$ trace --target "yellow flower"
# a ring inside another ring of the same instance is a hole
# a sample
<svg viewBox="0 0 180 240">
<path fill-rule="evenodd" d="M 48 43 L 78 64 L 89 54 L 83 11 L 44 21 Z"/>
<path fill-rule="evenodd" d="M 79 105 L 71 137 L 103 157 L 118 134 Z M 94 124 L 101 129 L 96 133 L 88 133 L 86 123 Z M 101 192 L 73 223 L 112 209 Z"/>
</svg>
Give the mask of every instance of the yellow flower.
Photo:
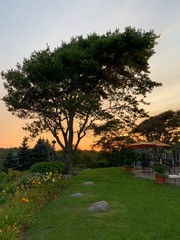
<svg viewBox="0 0 180 240">
<path fill-rule="evenodd" d="M 3 232 L 1 228 L 0 231 L 1 234 Z"/>
<path fill-rule="evenodd" d="M 23 198 L 22 197 L 21 202 L 28 203 L 29 203 L 29 199 L 27 198 Z"/>
<path fill-rule="evenodd" d="M 56 182 L 56 179 L 54 178 L 52 178 L 52 182 Z"/>
</svg>

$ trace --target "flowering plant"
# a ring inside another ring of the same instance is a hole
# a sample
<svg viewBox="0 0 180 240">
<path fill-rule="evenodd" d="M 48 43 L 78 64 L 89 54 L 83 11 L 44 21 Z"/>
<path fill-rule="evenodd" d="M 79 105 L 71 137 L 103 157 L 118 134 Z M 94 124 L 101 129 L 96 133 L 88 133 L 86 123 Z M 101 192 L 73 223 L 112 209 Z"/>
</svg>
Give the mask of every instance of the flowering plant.
<svg viewBox="0 0 180 240">
<path fill-rule="evenodd" d="M 18 181 L 14 190 L 14 192 L 15 192 L 21 189 L 21 190 L 25 189 L 38 187 L 41 183 L 42 184 L 49 182 L 53 182 L 60 181 L 62 178 L 62 174 L 56 173 L 53 174 L 52 172 L 48 173 L 48 172 L 44 174 L 42 173 L 37 173 L 33 172 L 35 173 L 30 173 L 24 176 Z"/>
<path fill-rule="evenodd" d="M 156 163 L 158 164 L 155 164 L 154 168 L 156 176 L 157 175 L 166 176 L 167 174 L 167 168 L 164 164 L 160 163 Z"/>
<path fill-rule="evenodd" d="M 19 239 L 23 228 L 31 223 L 34 216 L 37 211 L 41 208 L 48 202 L 54 199 L 66 186 L 66 182 L 62 178 L 62 174 L 55 172 L 39 173 L 35 173 L 31 173 L 20 175 L 21 177 L 14 179 L 14 177 L 11 181 L 12 187 L 10 184 L 4 189 L 2 191 L 4 199 L 0 198 L 0 206 L 3 202 L 3 208 L 0 208 L 0 214 L 1 218 L 0 225 L 0 240 L 15 239 Z M 14 180 L 16 181 L 14 186 Z"/>
</svg>

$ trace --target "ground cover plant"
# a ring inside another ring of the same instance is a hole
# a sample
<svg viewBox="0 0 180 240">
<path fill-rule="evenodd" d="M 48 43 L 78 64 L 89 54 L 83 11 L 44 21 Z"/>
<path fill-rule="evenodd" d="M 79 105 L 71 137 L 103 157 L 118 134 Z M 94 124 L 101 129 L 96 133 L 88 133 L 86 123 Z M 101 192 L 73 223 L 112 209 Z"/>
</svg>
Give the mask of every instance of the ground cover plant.
<svg viewBox="0 0 180 240">
<path fill-rule="evenodd" d="M 174 240 L 179 239 L 180 233 L 179 223 L 180 217 L 180 206 L 178 202 L 180 198 L 180 187 L 167 184 L 161 185 L 149 180 L 139 178 L 131 174 L 126 174 L 123 168 L 105 168 L 103 169 L 83 170 L 79 176 L 74 177 L 69 180 L 69 187 L 57 198 L 43 209 L 30 227 L 26 240 L 45 240 L 65 240 L 69 239 L 74 240 L 84 239 L 89 240 L 95 239 L 102 240 L 118 240 L 116 239 L 131 240 L 139 239 L 146 240 L 151 240 L 155 239 L 162 240 Z M 94 203 L 103 200 L 108 202 L 109 208 L 105 213 L 93 213 L 88 210 L 89 206 Z M 74 198 L 70 195 L 79 192 L 85 194 L 81 197 Z M 93 181 L 94 185 L 86 186 L 82 185 L 84 181 Z"/>
<path fill-rule="evenodd" d="M 0 173 L 0 189 L 1 193 L 0 200 L 0 213 L 1 217 L 0 226 L 0 240 L 15 240 L 20 239 L 22 233 L 31 222 L 37 212 L 48 202 L 49 202 L 57 196 L 65 186 L 64 182 L 61 174 L 57 173 L 48 172 L 44 174 L 40 173 L 21 172 L 15 171 L 9 171 L 8 174 Z"/>
</svg>

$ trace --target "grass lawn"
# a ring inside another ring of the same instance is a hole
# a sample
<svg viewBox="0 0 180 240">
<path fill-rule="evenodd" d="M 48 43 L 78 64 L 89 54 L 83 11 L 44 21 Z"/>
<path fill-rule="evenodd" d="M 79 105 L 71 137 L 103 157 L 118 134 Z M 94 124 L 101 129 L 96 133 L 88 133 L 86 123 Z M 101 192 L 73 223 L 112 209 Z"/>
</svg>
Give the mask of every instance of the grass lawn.
<svg viewBox="0 0 180 240">
<path fill-rule="evenodd" d="M 105 169 L 86 170 L 82 171 L 80 175 L 72 178 L 68 180 L 69 184 L 68 188 L 63 191 L 57 198 L 43 208 L 31 226 L 25 239 L 28 240 L 116 240 L 180 240 L 180 206 L 179 202 L 180 198 L 180 187 L 165 184 L 159 185 L 152 181 L 139 178 L 124 172 L 123 168 L 103 168 Z M 108 202 L 109 208 L 106 212 L 100 213 L 93 213 L 88 211 L 88 207 L 95 202 L 104 200 Z M 84 196 L 76 198 L 69 196 L 79 192 L 84 193 Z M 95 185 L 87 186 L 83 185 L 83 181 L 93 181 Z"/>
</svg>

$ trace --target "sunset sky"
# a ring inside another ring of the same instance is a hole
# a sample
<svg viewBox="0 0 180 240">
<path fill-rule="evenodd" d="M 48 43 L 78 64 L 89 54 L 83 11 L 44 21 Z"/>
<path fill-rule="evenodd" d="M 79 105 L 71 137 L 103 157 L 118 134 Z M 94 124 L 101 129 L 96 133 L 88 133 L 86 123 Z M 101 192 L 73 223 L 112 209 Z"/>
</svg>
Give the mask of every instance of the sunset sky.
<svg viewBox="0 0 180 240">
<path fill-rule="evenodd" d="M 163 83 L 163 86 L 154 89 L 152 93 L 147 96 L 147 101 L 151 102 L 150 106 L 144 106 L 151 116 L 158 114 L 169 109 L 176 110 L 180 110 L 180 1 L 178 0 L 82 0 L 0 0 L 0 1 L 0 71 L 15 68 L 17 62 L 22 63 L 24 57 L 29 58 L 32 52 L 45 49 L 48 43 L 51 49 L 61 45 L 61 41 L 69 41 L 72 36 L 82 35 L 85 36 L 93 32 L 99 34 L 103 34 L 109 30 L 114 31 L 117 27 L 123 32 L 125 27 L 130 26 L 148 31 L 153 29 L 156 34 L 161 35 L 158 40 L 158 44 L 155 49 L 156 53 L 150 60 L 150 76 L 152 80 Z M 23 137 L 28 135 L 21 127 L 25 125 L 26 121 L 17 118 L 7 111 L 4 102 L 0 101 L 0 147 L 8 148 L 11 147 L 17 147 L 21 144 Z M 89 134 L 86 139 L 82 141 L 80 148 L 85 149 L 93 142 Z M 1 79 L 0 84 L 0 99 L 6 94 L 3 86 L 3 82 Z M 32 146 L 35 142 L 30 143 Z"/>
</svg>

